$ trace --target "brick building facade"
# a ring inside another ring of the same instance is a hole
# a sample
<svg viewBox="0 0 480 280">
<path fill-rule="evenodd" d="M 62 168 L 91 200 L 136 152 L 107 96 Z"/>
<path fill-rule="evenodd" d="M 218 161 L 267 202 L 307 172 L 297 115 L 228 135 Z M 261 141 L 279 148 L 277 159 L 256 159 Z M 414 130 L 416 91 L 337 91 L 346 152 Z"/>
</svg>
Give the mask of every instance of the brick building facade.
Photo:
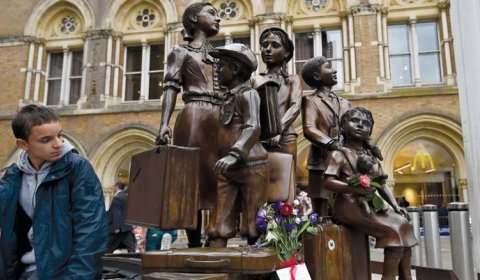
<svg viewBox="0 0 480 280">
<path fill-rule="evenodd" d="M 247 44 L 254 50 L 260 60 L 258 39 L 263 29 L 276 25 L 286 30 L 295 42 L 297 51 L 289 66 L 290 73 L 298 72 L 304 60 L 316 55 L 326 55 L 339 72 L 340 82 L 336 89 L 338 94 L 350 100 L 354 106 L 364 106 L 373 112 L 375 119 L 372 141 L 381 147 L 385 155 L 383 165 L 398 196 L 406 196 L 413 204 L 434 203 L 441 205 L 453 200 L 466 200 L 467 187 L 459 104 L 456 83 L 448 0 L 212 0 L 222 17 L 221 30 L 213 43 L 218 45 L 239 42 Z M 4 166 L 15 160 L 17 151 L 10 127 L 11 119 L 22 105 L 34 103 L 55 107 L 61 116 L 66 138 L 72 142 L 82 154 L 90 159 L 105 188 L 106 197 L 112 196 L 110 186 L 118 177 L 127 179 L 129 162 L 131 155 L 153 147 L 160 120 L 162 81 L 166 55 L 175 44 L 181 43 L 181 17 L 185 8 L 191 1 L 137 0 L 27 0 L 14 2 L 0 1 L 3 17 L 0 27 L 0 62 L 1 67 L 0 122 L 1 143 L 0 158 Z M 303 137 L 300 118 L 295 122 L 298 135 L 298 153 L 297 182 L 307 182 L 306 161 L 310 143 Z M 176 113 L 183 104 L 179 96 Z M 303 94 L 311 94 L 311 90 L 305 90 Z M 261 62 L 260 71 L 266 68 Z"/>
</svg>

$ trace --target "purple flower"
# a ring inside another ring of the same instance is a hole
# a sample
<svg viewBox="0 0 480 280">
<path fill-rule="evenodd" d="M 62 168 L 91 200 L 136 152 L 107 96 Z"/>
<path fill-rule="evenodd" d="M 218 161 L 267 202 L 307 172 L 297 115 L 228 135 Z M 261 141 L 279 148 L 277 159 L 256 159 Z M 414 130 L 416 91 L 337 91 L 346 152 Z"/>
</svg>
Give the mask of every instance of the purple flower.
<svg viewBox="0 0 480 280">
<path fill-rule="evenodd" d="M 284 224 L 287 231 L 288 232 L 292 232 L 295 226 L 293 223 L 287 222 Z"/>
<path fill-rule="evenodd" d="M 314 225 L 316 225 L 318 222 L 318 214 L 316 213 L 314 213 L 310 215 L 309 218 L 310 222 Z"/>
<path fill-rule="evenodd" d="M 257 230 L 261 233 L 265 232 L 267 228 L 267 223 L 264 221 L 259 223 L 257 220 Z"/>
<path fill-rule="evenodd" d="M 251 245 L 251 247 L 257 249 L 262 247 L 262 244 L 258 242 L 254 243 L 256 244 Z"/>
<path fill-rule="evenodd" d="M 257 213 L 257 217 L 260 217 L 258 216 L 265 218 L 267 214 L 266 210 L 264 208 L 260 208 Z"/>
<path fill-rule="evenodd" d="M 279 211 L 280 210 L 283 203 L 281 200 L 276 200 L 272 205 L 272 209 L 276 211 Z"/>
<path fill-rule="evenodd" d="M 282 218 L 283 217 L 279 214 L 275 215 L 275 220 L 277 223 L 281 222 Z"/>
</svg>

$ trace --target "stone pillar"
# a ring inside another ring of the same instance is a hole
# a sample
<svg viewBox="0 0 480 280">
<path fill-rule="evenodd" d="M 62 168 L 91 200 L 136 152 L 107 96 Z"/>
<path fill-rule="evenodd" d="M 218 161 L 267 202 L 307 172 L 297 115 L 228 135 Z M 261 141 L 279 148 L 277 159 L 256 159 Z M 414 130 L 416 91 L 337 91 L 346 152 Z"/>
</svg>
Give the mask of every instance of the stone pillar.
<svg viewBox="0 0 480 280">
<path fill-rule="evenodd" d="M 120 64 L 120 55 L 122 39 L 122 35 L 120 33 L 116 33 L 114 37 L 115 37 L 115 55 L 113 67 L 114 72 L 113 75 L 113 90 L 112 94 L 114 102 L 116 103 L 118 102 L 119 94 L 118 87 L 119 89 L 119 84 Z"/>
<path fill-rule="evenodd" d="M 230 32 L 226 32 L 225 35 L 225 43 L 226 45 L 229 44 L 233 43 L 233 39 Z"/>
<path fill-rule="evenodd" d="M 33 99 L 34 103 L 39 101 L 40 81 L 41 83 L 42 73 L 43 54 L 44 52 L 44 42 L 40 40 L 38 41 L 37 58 L 37 62 L 35 72 L 35 79 L 34 90 Z"/>
<path fill-rule="evenodd" d="M 414 68 L 413 66 L 414 78 L 414 82 L 416 86 L 421 86 L 421 78 L 420 67 L 418 51 L 418 41 L 416 29 L 416 25 L 417 21 L 416 17 L 412 16 L 409 21 L 412 41 L 412 49 L 411 53 L 412 53 Z"/>
<path fill-rule="evenodd" d="M 480 197 L 480 160 L 478 149 L 480 145 L 480 129 L 478 129 L 478 123 L 480 119 L 480 97 L 478 93 L 480 86 L 480 79 L 477 77 L 480 72 L 480 58 L 478 51 L 480 48 L 480 30 L 479 26 L 480 18 L 480 1 L 451 1 L 451 5 L 452 29 L 454 37 L 454 46 L 460 105 L 465 154 L 467 164 L 468 184 L 469 210 L 471 217 L 473 244 L 472 248 L 475 270 L 480 272 L 480 205 L 478 201 Z"/>
<path fill-rule="evenodd" d="M 63 49 L 63 55 L 62 74 L 61 87 L 59 101 L 58 106 L 61 107 L 65 105 L 65 98 L 67 94 L 66 92 L 67 90 L 68 67 L 68 55 L 69 51 L 68 47 L 64 46 Z"/>
<path fill-rule="evenodd" d="M 382 12 L 382 18 L 383 40 L 383 44 L 384 52 L 383 50 L 384 55 L 385 69 L 385 80 L 390 83 L 391 78 L 390 67 L 389 53 L 388 36 L 388 28 L 387 19 L 388 9 L 383 7 Z"/>
<path fill-rule="evenodd" d="M 451 53 L 450 45 L 452 40 L 449 33 L 448 27 L 448 23 L 447 14 L 449 6 L 449 2 L 440 2 L 438 5 L 441 12 L 441 21 L 443 38 L 442 42 L 444 50 L 444 56 L 446 72 L 445 82 L 449 85 L 455 85 L 455 80 L 453 76 L 452 66 Z"/>
<path fill-rule="evenodd" d="M 340 13 L 342 24 L 342 31 L 343 53 L 343 62 L 344 66 L 345 82 L 345 92 L 349 92 L 350 90 L 350 63 L 349 56 L 348 25 L 347 20 L 348 16 L 347 12 L 344 11 Z"/>
<path fill-rule="evenodd" d="M 108 49 L 108 38 L 113 35 L 111 30 L 90 30 L 84 34 L 85 45 L 84 46 L 84 64 L 87 68 L 84 68 L 84 78 L 81 82 L 85 81 L 85 85 L 82 92 L 85 96 L 80 105 L 83 108 L 105 108 L 106 69 Z"/>
<path fill-rule="evenodd" d="M 355 83 L 357 79 L 356 69 L 355 50 L 355 44 L 354 29 L 353 14 L 351 11 L 348 16 L 348 30 L 349 38 L 350 56 L 351 68 L 350 66 L 351 74 L 351 79 L 352 83 Z"/>
<path fill-rule="evenodd" d="M 292 34 L 292 29 L 293 17 L 291 16 L 285 18 L 286 26 L 286 31 L 289 37 L 292 41 L 294 41 L 293 32 Z M 295 57 L 292 58 L 288 63 L 287 67 L 288 69 L 288 73 L 293 73 Z M 295 52 L 294 55 L 295 56 Z"/>
<path fill-rule="evenodd" d="M 380 9 L 379 9 L 376 16 L 377 18 L 377 31 L 378 49 L 379 65 L 380 79 L 383 80 L 385 79 L 385 67 L 383 49 L 383 26 L 382 13 Z"/>
<path fill-rule="evenodd" d="M 26 102 L 31 99 L 30 98 L 30 94 L 32 78 L 33 67 L 34 59 L 34 53 L 36 44 L 34 39 L 31 39 L 27 41 L 29 44 L 29 51 L 26 72 L 24 95 L 24 102 Z"/>
<path fill-rule="evenodd" d="M 105 98 L 109 99 L 110 97 L 110 83 L 111 79 L 112 61 L 113 41 L 113 36 L 110 34 L 107 39 L 107 50 L 105 68 L 105 81 L 104 94 Z"/>
<path fill-rule="evenodd" d="M 322 48 L 322 43 L 321 28 L 319 24 L 315 24 L 314 27 L 314 56 L 322 56 L 323 49 Z"/>
</svg>

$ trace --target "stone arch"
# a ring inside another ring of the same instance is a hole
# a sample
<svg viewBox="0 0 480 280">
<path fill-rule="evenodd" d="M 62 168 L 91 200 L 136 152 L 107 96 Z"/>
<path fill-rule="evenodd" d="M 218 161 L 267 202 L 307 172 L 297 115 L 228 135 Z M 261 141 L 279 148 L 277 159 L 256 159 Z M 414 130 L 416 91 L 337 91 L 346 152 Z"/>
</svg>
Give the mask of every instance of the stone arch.
<svg viewBox="0 0 480 280">
<path fill-rule="evenodd" d="M 376 144 L 378 145 L 384 155 L 383 168 L 390 178 L 394 178 L 394 160 L 398 151 L 412 141 L 419 139 L 423 139 L 431 141 L 445 148 L 451 155 L 455 163 L 455 171 L 459 178 L 466 178 L 467 168 L 464 153 L 462 131 L 460 123 L 446 116 L 430 113 L 422 113 L 414 115 L 407 116 L 392 124 L 383 131 Z"/>
<path fill-rule="evenodd" d="M 174 1 L 160 0 L 151 0 L 135 1 L 121 0 L 119 1 L 114 1 L 108 10 L 104 13 L 104 19 L 101 25 L 102 28 L 109 29 L 120 30 L 122 26 L 118 26 L 123 23 L 123 17 L 130 13 L 133 8 L 142 4 L 146 5 L 150 5 L 156 7 L 159 11 L 162 17 L 165 21 L 161 24 L 165 25 L 165 24 L 177 22 L 179 19 Z"/>
<path fill-rule="evenodd" d="M 103 186 L 106 191 L 107 201 L 110 194 L 109 188 L 114 183 L 118 171 L 123 161 L 140 152 L 153 148 L 156 135 L 154 131 L 144 127 L 132 125 L 118 128 L 103 139 L 97 147 L 91 152 L 90 159 L 92 164 Z"/>
<path fill-rule="evenodd" d="M 24 30 L 24 35 L 29 36 L 45 37 L 44 29 L 49 25 L 51 20 L 57 15 L 63 11 L 69 11 L 77 15 L 79 18 L 81 26 L 81 31 L 91 30 L 95 25 L 93 11 L 88 1 L 82 0 L 46 0 L 37 4 L 28 20 Z"/>
</svg>

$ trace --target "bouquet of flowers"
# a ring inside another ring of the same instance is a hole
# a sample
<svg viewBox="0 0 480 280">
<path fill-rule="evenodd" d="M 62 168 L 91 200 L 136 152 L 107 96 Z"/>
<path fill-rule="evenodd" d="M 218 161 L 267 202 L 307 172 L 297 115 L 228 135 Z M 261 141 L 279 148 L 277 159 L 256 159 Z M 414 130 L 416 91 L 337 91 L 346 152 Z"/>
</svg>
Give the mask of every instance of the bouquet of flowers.
<svg viewBox="0 0 480 280">
<path fill-rule="evenodd" d="M 279 267 L 290 267 L 304 262 L 303 261 L 301 236 L 305 231 L 312 234 L 318 234 L 318 229 L 316 226 L 318 222 L 318 214 L 312 212 L 311 201 L 303 191 L 299 196 L 295 198 L 292 204 L 285 202 L 279 201 L 269 204 L 263 205 L 258 211 L 256 218 L 257 229 L 262 235 L 259 242 L 255 246 L 262 247 L 270 247 L 276 250 L 278 259 L 280 263 Z"/>
</svg>

